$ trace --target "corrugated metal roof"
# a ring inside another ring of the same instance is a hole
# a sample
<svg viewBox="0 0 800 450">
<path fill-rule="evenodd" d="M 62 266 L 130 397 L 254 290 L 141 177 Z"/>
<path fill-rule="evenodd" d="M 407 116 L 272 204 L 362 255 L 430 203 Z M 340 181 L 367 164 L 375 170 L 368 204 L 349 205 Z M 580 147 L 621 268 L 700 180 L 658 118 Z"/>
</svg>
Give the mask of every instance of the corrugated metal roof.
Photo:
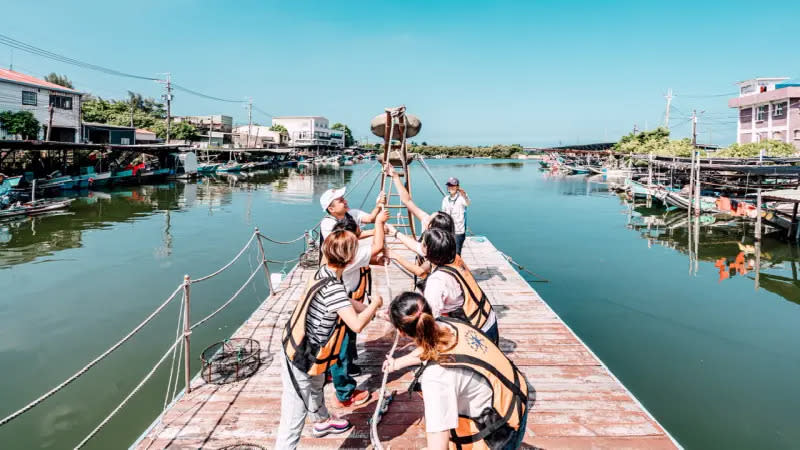
<svg viewBox="0 0 800 450">
<path fill-rule="evenodd" d="M 762 192 L 762 199 L 768 200 L 779 201 L 796 202 L 800 202 L 800 190 L 790 189 L 785 189 L 783 190 L 778 190 L 768 191 Z"/>
<path fill-rule="evenodd" d="M 78 91 L 61 86 L 32 76 L 7 69 L 0 68 L 0 80 L 3 80 L 15 83 L 45 88 L 65 92 L 76 94 L 81 94 Z"/>
</svg>

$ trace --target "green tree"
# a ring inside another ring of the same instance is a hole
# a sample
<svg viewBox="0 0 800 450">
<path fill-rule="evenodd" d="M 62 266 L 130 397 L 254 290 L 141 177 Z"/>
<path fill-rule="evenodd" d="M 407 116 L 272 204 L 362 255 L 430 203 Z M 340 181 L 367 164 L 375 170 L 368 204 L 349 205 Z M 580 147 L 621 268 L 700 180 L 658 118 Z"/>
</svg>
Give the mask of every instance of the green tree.
<svg viewBox="0 0 800 450">
<path fill-rule="evenodd" d="M 0 128 L 4 129 L 9 134 L 15 136 L 20 136 L 24 139 L 37 139 L 40 128 L 40 124 L 31 111 L 20 111 L 16 112 L 4 111 L 0 113 Z"/>
<path fill-rule="evenodd" d="M 735 143 L 724 149 L 717 152 L 714 156 L 723 157 L 750 158 L 758 157 L 762 149 L 765 150 L 765 156 L 776 157 L 783 157 L 795 155 L 796 151 L 793 145 L 785 142 L 773 140 L 766 140 L 761 142 L 742 144 Z"/>
<path fill-rule="evenodd" d="M 192 125 L 186 122 L 173 123 L 173 122 L 170 129 L 170 139 L 185 140 L 194 140 L 197 136 L 197 129 Z M 151 131 L 155 132 L 158 137 L 164 139 L 166 138 L 166 125 L 165 121 L 159 121 L 149 128 Z"/>
<path fill-rule="evenodd" d="M 166 116 L 164 105 L 151 98 L 141 98 L 139 94 L 131 93 L 129 100 L 107 100 L 90 96 L 84 99 L 81 111 L 83 121 L 125 126 L 134 126 L 138 128 L 150 129 L 158 123 L 163 122 Z M 135 109 L 131 106 L 135 104 Z"/>
<path fill-rule="evenodd" d="M 276 125 L 272 125 L 269 129 L 271 131 L 278 132 L 282 134 L 288 134 L 288 130 L 283 125 L 279 124 L 274 124 Z"/>
<path fill-rule="evenodd" d="M 331 129 L 338 130 L 343 130 L 345 137 L 345 147 L 349 147 L 353 145 L 354 141 L 351 131 L 347 125 L 337 122 L 331 126 Z"/>
<path fill-rule="evenodd" d="M 52 72 L 43 78 L 46 81 L 64 87 L 71 89 L 74 89 L 73 83 L 64 75 L 59 75 L 54 72 Z"/>
</svg>

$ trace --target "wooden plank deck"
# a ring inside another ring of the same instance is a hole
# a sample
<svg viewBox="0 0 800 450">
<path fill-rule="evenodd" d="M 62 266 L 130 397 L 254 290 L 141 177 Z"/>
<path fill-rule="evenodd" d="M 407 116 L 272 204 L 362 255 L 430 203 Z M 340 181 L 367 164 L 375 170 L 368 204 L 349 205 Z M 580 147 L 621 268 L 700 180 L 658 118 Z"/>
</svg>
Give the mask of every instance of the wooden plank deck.
<svg viewBox="0 0 800 450">
<path fill-rule="evenodd" d="M 467 239 L 462 255 L 498 312 L 502 348 L 527 376 L 531 385 L 529 402 L 531 406 L 524 443 L 527 448 L 658 449 L 677 448 L 675 441 L 575 335 L 501 255 L 486 238 L 476 237 Z M 281 378 L 279 373 L 282 329 L 313 270 L 296 267 L 285 279 L 276 294 L 265 300 L 233 336 L 260 340 L 264 363 L 254 377 L 235 383 L 221 386 L 205 384 L 199 377 L 192 381 L 192 393 L 181 396 L 133 447 L 139 449 L 184 448 L 220 448 L 241 444 L 253 444 L 272 449 L 280 417 Z M 425 448 L 422 400 L 404 394 L 412 377 L 408 370 L 390 375 L 387 391 L 399 392 L 379 427 L 382 443 L 396 449 Z M 350 419 L 354 426 L 347 434 L 317 439 L 311 438 L 307 424 L 300 448 L 365 448 L 370 446 L 367 421 L 374 410 L 376 393 L 368 404 L 353 408 L 336 409 L 332 387 L 326 386 L 326 403 L 330 410 Z M 357 378 L 362 389 L 378 390 L 381 380 L 380 366 L 393 341 L 394 333 L 389 323 L 376 319 L 359 337 L 359 361 L 364 373 Z M 394 295 L 412 286 L 411 279 L 391 265 L 390 276 Z M 373 267 L 373 292 L 382 294 L 387 304 L 383 267 Z M 409 341 L 401 339 L 400 348 Z"/>
</svg>

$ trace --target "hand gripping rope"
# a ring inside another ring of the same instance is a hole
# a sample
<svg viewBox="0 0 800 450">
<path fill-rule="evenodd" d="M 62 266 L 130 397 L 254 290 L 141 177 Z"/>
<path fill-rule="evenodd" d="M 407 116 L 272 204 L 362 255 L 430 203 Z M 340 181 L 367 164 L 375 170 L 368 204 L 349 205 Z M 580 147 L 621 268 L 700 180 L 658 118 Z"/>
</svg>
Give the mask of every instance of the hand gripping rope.
<svg viewBox="0 0 800 450">
<path fill-rule="evenodd" d="M 386 397 L 385 394 L 389 371 L 388 370 L 383 373 L 382 382 L 375 411 L 370 421 L 371 425 L 370 432 L 370 439 L 374 448 L 378 450 L 384 450 L 377 430 L 377 426 L 383 415 L 388 409 L 389 402 L 392 400 L 393 396 Z M 388 261 L 384 261 L 384 270 L 386 281 L 386 285 L 390 301 L 393 297 L 390 282 L 388 268 Z M 387 356 L 392 357 L 398 344 L 399 332 L 395 329 L 395 335 L 393 344 Z"/>
</svg>

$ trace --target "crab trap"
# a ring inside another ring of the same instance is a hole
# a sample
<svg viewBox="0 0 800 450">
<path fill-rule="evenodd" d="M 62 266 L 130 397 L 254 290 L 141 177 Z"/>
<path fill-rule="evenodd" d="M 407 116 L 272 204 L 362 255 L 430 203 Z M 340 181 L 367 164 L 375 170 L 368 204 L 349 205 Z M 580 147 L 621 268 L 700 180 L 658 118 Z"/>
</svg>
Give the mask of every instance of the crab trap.
<svg viewBox="0 0 800 450">
<path fill-rule="evenodd" d="M 202 369 L 201 373 L 203 378 L 207 383 L 224 384 L 238 381 L 249 377 L 257 371 L 261 363 L 260 346 L 258 341 L 246 338 L 232 338 L 214 344 L 206 348 L 201 355 Z"/>
</svg>

